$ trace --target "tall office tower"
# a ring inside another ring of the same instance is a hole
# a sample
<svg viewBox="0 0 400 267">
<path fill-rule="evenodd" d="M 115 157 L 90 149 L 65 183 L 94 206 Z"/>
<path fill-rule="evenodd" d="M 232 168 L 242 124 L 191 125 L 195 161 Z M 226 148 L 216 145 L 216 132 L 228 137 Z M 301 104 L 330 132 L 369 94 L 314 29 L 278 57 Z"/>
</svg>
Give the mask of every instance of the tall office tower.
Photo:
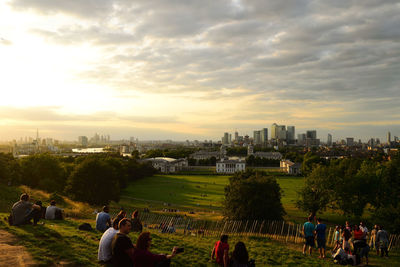
<svg viewBox="0 0 400 267">
<path fill-rule="evenodd" d="M 327 146 L 332 146 L 332 135 L 330 134 L 328 134 L 327 141 Z"/>
<path fill-rule="evenodd" d="M 304 145 L 306 140 L 306 134 L 302 133 L 304 134 L 298 134 L 298 138 L 297 139 L 298 145 Z"/>
<path fill-rule="evenodd" d="M 390 144 L 391 142 L 391 135 L 390 130 L 387 134 L 387 143 Z"/>
<path fill-rule="evenodd" d="M 348 137 L 347 136 L 346 141 L 347 146 L 354 146 L 354 138 L 350 137 Z"/>
<path fill-rule="evenodd" d="M 260 132 L 261 132 L 260 135 L 261 143 L 263 146 L 267 146 L 268 142 L 268 130 L 267 128 L 263 128 Z"/>
<path fill-rule="evenodd" d="M 278 135 L 278 139 L 281 140 L 286 140 L 287 136 L 286 126 L 282 125 L 281 125 L 277 127 Z"/>
<path fill-rule="evenodd" d="M 287 139 L 288 143 L 289 143 L 293 144 L 295 140 L 295 126 L 287 126 Z"/>
<path fill-rule="evenodd" d="M 277 130 L 278 125 L 275 123 L 274 122 L 271 126 L 271 139 L 278 139 L 278 135 Z"/>
<path fill-rule="evenodd" d="M 79 136 L 78 139 L 79 144 L 85 147 L 88 145 L 88 138 L 85 136 Z"/>
<path fill-rule="evenodd" d="M 229 143 L 229 134 L 230 133 L 226 132 L 225 131 L 224 136 L 222 139 L 224 141 L 222 143 L 226 145 Z"/>
<path fill-rule="evenodd" d="M 254 131 L 253 134 L 253 141 L 254 145 L 260 145 L 261 143 L 261 131 Z"/>
<path fill-rule="evenodd" d="M 235 139 L 233 140 L 237 142 L 238 140 L 238 136 L 239 136 L 237 131 L 235 131 L 235 138 L 234 136 Z"/>
<path fill-rule="evenodd" d="M 394 136 L 394 142 L 397 143 L 399 142 L 399 138 L 396 136 Z"/>
<path fill-rule="evenodd" d="M 233 135 L 229 134 L 229 138 L 228 143 L 231 144 L 232 142 L 232 136 Z"/>
<path fill-rule="evenodd" d="M 317 134 L 316 130 L 310 130 L 306 132 L 306 138 L 309 139 L 317 139 Z"/>
</svg>

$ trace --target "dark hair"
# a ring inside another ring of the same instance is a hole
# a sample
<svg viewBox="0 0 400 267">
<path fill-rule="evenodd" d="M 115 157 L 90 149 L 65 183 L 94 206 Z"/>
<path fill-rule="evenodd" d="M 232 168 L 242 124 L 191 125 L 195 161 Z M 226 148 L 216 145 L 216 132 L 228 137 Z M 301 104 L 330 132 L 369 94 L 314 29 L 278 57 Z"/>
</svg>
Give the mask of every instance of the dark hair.
<svg viewBox="0 0 400 267">
<path fill-rule="evenodd" d="M 128 222 L 131 223 L 131 221 L 129 219 L 125 218 L 124 218 L 120 220 L 118 224 L 118 227 L 120 230 L 121 226 L 125 226 Z"/>
<path fill-rule="evenodd" d="M 149 248 L 149 244 L 148 241 L 151 240 L 150 233 L 151 232 L 144 232 L 139 235 L 139 236 L 136 243 L 136 248 L 138 249 L 147 250 Z"/>
<path fill-rule="evenodd" d="M 115 217 L 112 223 L 112 227 L 115 229 L 119 229 L 119 223 L 121 220 L 121 219 L 117 217 L 116 219 Z"/>
<path fill-rule="evenodd" d="M 235 248 L 232 254 L 232 258 L 241 264 L 247 264 L 249 259 L 248 252 L 244 243 L 239 241 L 239 242 L 236 243 Z"/>
<path fill-rule="evenodd" d="M 55 200 L 51 200 L 50 205 L 54 205 L 52 206 L 56 205 L 56 201 Z"/>
<path fill-rule="evenodd" d="M 226 242 L 228 241 L 228 235 L 225 235 L 225 234 L 221 236 L 220 241 L 225 243 Z"/>
<path fill-rule="evenodd" d="M 103 209 L 101 209 L 105 212 L 108 212 L 109 211 L 109 207 L 107 206 L 103 206 Z"/>
<path fill-rule="evenodd" d="M 137 210 L 136 209 L 133 213 L 133 217 L 135 218 L 138 217 L 139 214 Z"/>
<path fill-rule="evenodd" d="M 309 216 L 308 219 L 309 223 L 310 222 L 313 220 L 313 216 Z"/>
<path fill-rule="evenodd" d="M 319 218 L 318 217 L 317 222 L 322 222 L 322 220 L 323 219 Z"/>
<path fill-rule="evenodd" d="M 29 195 L 27 193 L 23 193 L 22 195 L 21 193 L 20 200 L 23 201 L 28 201 L 29 199 Z"/>
</svg>

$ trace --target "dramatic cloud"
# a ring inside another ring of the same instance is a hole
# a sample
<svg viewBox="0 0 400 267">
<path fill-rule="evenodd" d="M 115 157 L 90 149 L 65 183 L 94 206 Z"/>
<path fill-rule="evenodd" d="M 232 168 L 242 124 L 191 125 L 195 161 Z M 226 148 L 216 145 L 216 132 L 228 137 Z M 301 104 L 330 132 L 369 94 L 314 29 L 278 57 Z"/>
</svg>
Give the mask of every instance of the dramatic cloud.
<svg viewBox="0 0 400 267">
<path fill-rule="evenodd" d="M 68 74 L 71 80 L 108 89 L 113 97 L 125 105 L 131 100 L 137 103 L 136 107 L 122 112 L 123 105 L 117 105 L 111 116 L 101 119 L 124 123 L 129 120 L 148 124 L 169 123 L 178 125 L 194 135 L 205 134 L 204 138 L 217 138 L 222 132 L 236 129 L 251 134 L 252 130 L 268 126 L 274 122 L 297 125 L 299 129 L 316 128 L 324 134 L 330 131 L 340 136 L 353 135 L 366 139 L 373 134 L 383 137 L 387 130 L 399 130 L 400 95 L 400 4 L 396 1 L 367 0 L 363 1 L 330 1 L 288 0 L 274 1 L 252 0 L 208 0 L 204 1 L 180 0 L 165 1 L 157 0 L 130 1 L 126 0 L 13 0 L 2 6 L 9 16 L 26 15 L 33 23 L 22 25 L 20 31 L 44 45 L 62 51 L 81 52 L 75 61 L 71 60 Z M 27 115 L 46 120 L 61 118 L 70 121 L 80 121 L 65 114 L 38 111 Z M 100 109 L 91 111 L 91 117 L 95 122 L 98 114 L 102 114 Z M 7 44 L 6 39 L 0 39 L 0 44 Z M 68 109 L 69 103 L 64 103 L 63 108 Z M 82 116 L 83 120 L 90 121 L 89 117 Z M 371 133 L 367 132 L 370 123 Z"/>
</svg>

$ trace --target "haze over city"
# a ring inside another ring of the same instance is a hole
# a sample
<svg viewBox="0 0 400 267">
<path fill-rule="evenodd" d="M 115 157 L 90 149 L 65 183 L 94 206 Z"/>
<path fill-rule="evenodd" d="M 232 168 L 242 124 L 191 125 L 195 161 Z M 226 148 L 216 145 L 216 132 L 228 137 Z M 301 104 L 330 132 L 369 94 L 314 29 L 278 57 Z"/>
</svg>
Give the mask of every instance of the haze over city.
<svg viewBox="0 0 400 267">
<path fill-rule="evenodd" d="M 296 125 L 296 133 L 315 128 L 322 140 L 330 132 L 336 140 L 350 136 L 367 140 L 372 137 L 384 139 L 388 131 L 400 135 L 400 2 L 392 1 L 276 1 L 269 3 L 265 1 L 112 1 L 10 0 L 0 2 L 0 141 L 34 135 L 39 127 L 42 136 L 74 140 L 81 135 L 91 136 L 96 132 L 108 133 L 115 139 L 133 136 L 143 139 L 201 140 L 208 139 L 219 140 L 226 131 L 252 135 L 253 130 L 269 127 L 275 122 L 285 125 Z"/>
</svg>

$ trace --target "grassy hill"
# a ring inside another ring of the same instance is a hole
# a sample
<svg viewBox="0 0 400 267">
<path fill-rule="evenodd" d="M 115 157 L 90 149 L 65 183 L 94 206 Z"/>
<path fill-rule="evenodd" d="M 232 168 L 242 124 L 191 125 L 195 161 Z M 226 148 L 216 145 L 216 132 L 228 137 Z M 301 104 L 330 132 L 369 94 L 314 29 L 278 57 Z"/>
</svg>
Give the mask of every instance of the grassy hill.
<svg viewBox="0 0 400 267">
<path fill-rule="evenodd" d="M 89 222 L 93 227 L 95 216 L 92 211 L 99 208 L 82 203 L 72 201 L 64 196 L 65 203 L 61 205 L 69 217 L 63 221 L 44 221 L 38 226 L 29 225 L 18 227 L 11 227 L 4 221 L 12 204 L 17 199 L 22 191 L 29 192 L 34 199 L 40 199 L 47 205 L 50 194 L 37 190 L 32 190 L 26 187 L 11 187 L 0 185 L 0 229 L 4 229 L 18 237 L 18 244 L 27 248 L 37 262 L 42 266 L 60 265 L 65 266 L 97 266 L 97 249 L 101 233 L 94 231 L 87 232 L 77 230 L 78 225 L 84 222 Z M 275 265 L 290 266 L 333 266 L 332 261 L 328 259 L 320 260 L 315 253 L 312 257 L 301 255 L 301 244 L 282 243 L 262 237 L 252 237 L 248 236 L 238 237 L 230 237 L 231 248 L 239 240 L 245 242 L 248 248 L 250 257 L 256 260 L 257 266 L 271 266 Z M 185 247 L 185 252 L 173 259 L 173 266 L 216 266 L 209 261 L 210 253 L 216 238 L 173 234 L 162 234 L 155 230 L 151 230 L 153 237 L 153 244 L 152 251 L 158 253 L 169 253 L 173 246 Z M 397 266 L 400 262 L 399 254 L 391 253 L 391 259 L 381 259 L 375 256 L 370 259 L 371 266 L 386 266 L 390 265 Z M 131 233 L 130 237 L 134 243 L 137 238 L 137 233 Z M 193 200 L 187 200 L 188 206 Z M 193 189 L 199 189 L 195 185 Z M 194 183 L 202 182 L 198 180 Z"/>
</svg>

